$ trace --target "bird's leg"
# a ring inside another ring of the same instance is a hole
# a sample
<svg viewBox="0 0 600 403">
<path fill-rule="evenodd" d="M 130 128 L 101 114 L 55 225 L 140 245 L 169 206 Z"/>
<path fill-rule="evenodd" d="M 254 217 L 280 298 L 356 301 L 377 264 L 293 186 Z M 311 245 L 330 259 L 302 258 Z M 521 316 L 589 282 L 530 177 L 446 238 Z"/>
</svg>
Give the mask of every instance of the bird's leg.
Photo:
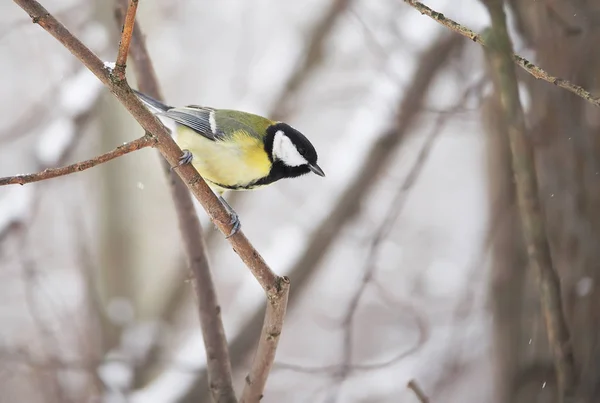
<svg viewBox="0 0 600 403">
<path fill-rule="evenodd" d="M 232 229 L 230 233 L 225 237 L 229 238 L 235 234 L 239 231 L 241 227 L 241 223 L 238 215 L 235 211 L 220 194 L 217 194 L 217 196 L 230 215 L 230 224 L 232 225 Z"/>
</svg>

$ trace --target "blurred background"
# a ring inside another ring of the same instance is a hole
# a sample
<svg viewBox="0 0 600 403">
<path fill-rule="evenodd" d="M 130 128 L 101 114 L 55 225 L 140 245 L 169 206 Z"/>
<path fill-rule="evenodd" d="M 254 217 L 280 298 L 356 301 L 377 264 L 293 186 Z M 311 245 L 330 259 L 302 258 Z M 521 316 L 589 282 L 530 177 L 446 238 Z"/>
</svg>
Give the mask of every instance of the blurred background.
<svg viewBox="0 0 600 403">
<path fill-rule="evenodd" d="M 506 131 L 483 49 L 424 17 L 400 0 L 326 0 L 280 1 L 272 0 L 140 1 L 138 16 L 167 102 L 239 109 L 284 120 L 305 133 L 316 146 L 326 178 L 309 175 L 255 192 L 226 196 L 240 215 L 246 235 L 278 274 L 291 276 L 292 286 L 286 323 L 263 402 L 383 403 L 419 401 L 406 383 L 413 378 L 432 402 L 555 402 L 556 385 L 536 288 L 527 268 L 516 210 Z M 172 201 L 156 150 L 145 149 L 84 172 L 35 184 L 0 188 L 0 402 L 94 402 L 175 403 L 209 402 L 201 333 Z M 600 275 L 600 113 L 581 99 L 518 71 L 520 93 L 537 159 L 537 170 L 552 256 L 559 275 L 581 382 L 580 401 L 592 402 L 600 396 L 599 294 L 594 284 Z M 0 4 L 0 176 L 39 171 L 93 157 L 144 133 L 124 109 L 81 64 L 12 2 Z M 527 2 L 505 1 L 515 51 L 554 74 L 599 93 L 600 54 L 592 51 L 599 41 L 600 5 L 591 1 L 542 0 Z M 264 310 L 264 292 L 199 208 L 228 338 L 237 389 L 241 388 L 256 345 Z M 41 3 L 104 60 L 114 61 L 120 32 L 111 1 L 46 0 Z M 482 3 L 472 0 L 432 0 L 426 4 L 478 32 L 491 23 Z"/>
</svg>

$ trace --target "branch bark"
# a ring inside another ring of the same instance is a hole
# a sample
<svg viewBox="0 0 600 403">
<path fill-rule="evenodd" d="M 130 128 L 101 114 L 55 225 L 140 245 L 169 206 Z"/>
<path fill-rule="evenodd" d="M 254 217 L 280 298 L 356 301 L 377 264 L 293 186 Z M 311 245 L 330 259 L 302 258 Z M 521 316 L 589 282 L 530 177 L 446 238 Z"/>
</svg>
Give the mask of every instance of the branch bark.
<svg viewBox="0 0 600 403">
<path fill-rule="evenodd" d="M 492 17 L 492 29 L 486 41 L 489 45 L 489 52 L 496 91 L 501 100 L 500 104 L 506 121 L 512 158 L 512 165 L 516 183 L 517 203 L 519 210 L 523 235 L 527 249 L 528 261 L 538 284 L 541 307 L 546 325 L 546 330 L 554 359 L 559 391 L 559 401 L 563 402 L 570 401 L 574 396 L 576 385 L 576 376 L 573 352 L 566 320 L 563 311 L 560 280 L 553 266 L 539 196 L 534 151 L 529 138 L 525 124 L 524 114 L 520 103 L 516 75 L 512 60 L 512 45 L 507 29 L 503 3 L 499 0 L 482 0 Z"/>
<path fill-rule="evenodd" d="M 553 76 L 538 66 L 519 55 L 515 54 L 511 50 L 509 55 L 513 62 L 537 79 L 543 80 L 571 92 L 600 108 L 600 97 L 596 97 L 582 87 L 571 83 L 567 80 Z M 408 4 L 421 13 L 430 17 L 437 22 L 455 32 L 485 47 L 491 46 L 483 37 L 464 26 L 448 18 L 443 14 L 435 11 L 420 2 L 412 0 L 403 0 Z"/>
</svg>

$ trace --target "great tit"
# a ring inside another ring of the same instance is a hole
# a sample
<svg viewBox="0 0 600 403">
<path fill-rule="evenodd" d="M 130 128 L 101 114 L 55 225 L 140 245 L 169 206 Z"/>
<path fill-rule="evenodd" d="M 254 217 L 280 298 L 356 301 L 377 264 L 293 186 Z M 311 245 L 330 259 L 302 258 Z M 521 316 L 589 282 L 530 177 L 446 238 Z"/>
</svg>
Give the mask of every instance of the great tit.
<svg viewBox="0 0 600 403">
<path fill-rule="evenodd" d="M 133 91 L 154 115 L 160 118 L 165 118 L 175 122 L 175 129 L 172 133 L 173 138 L 183 151 L 179 164 L 192 163 L 231 214 L 233 228 L 228 237 L 236 233 L 240 227 L 239 217 L 221 195 L 227 190 L 250 190 L 269 185 L 283 178 L 293 178 L 312 172 L 324 178 L 324 173 L 317 163 L 317 152 L 309 140 L 301 133 L 286 123 L 274 121 L 251 113 L 193 105 L 181 107 L 172 107 L 138 91 Z"/>
</svg>

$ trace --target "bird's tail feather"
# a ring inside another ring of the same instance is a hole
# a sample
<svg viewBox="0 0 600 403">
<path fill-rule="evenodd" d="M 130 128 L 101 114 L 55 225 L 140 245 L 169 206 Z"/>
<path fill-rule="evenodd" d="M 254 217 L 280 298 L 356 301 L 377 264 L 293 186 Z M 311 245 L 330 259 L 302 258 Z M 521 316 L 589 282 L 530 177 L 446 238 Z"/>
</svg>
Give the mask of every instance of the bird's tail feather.
<svg viewBox="0 0 600 403">
<path fill-rule="evenodd" d="M 144 104 L 154 113 L 165 112 L 173 107 L 171 107 L 153 98 L 134 89 L 132 89 L 133 91 Z"/>
</svg>

